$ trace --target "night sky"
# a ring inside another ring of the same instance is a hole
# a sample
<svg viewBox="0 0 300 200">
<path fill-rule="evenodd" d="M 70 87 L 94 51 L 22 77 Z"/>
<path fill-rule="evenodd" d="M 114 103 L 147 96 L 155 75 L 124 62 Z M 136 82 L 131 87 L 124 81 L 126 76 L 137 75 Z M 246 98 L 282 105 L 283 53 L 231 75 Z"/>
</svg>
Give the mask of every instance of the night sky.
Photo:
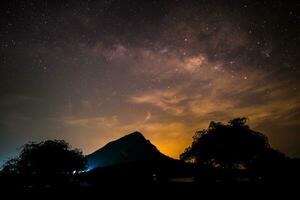
<svg viewBox="0 0 300 200">
<path fill-rule="evenodd" d="M 79 1 L 20 1 L 1 1 L 0 10 L 0 162 L 16 154 L 21 145 L 29 141 L 38 141 L 46 139 L 65 139 L 74 147 L 82 148 L 84 153 L 88 154 L 114 139 L 137 130 L 143 133 L 161 152 L 176 158 L 191 142 L 195 130 L 206 128 L 211 120 L 225 122 L 235 117 L 244 116 L 248 117 L 250 126 L 268 136 L 272 146 L 291 156 L 300 156 L 300 34 L 300 2 L 283 0 L 250 0 L 232 1 L 198 0 L 194 1 L 182 0 L 150 1 L 119 0 Z"/>
</svg>

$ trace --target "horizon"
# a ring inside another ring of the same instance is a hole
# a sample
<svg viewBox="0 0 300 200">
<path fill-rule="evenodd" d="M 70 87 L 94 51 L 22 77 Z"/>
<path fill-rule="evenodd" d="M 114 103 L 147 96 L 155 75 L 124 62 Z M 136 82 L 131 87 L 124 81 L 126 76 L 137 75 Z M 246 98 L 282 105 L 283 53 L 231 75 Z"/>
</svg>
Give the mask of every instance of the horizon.
<svg viewBox="0 0 300 200">
<path fill-rule="evenodd" d="M 108 144 L 112 142 L 114 142 L 120 139 L 133 134 L 136 133 L 140 133 L 145 139 L 150 141 L 156 148 L 157 146 L 158 151 L 165 155 L 170 157 L 174 159 L 179 159 L 179 156 L 182 152 L 183 154 L 184 149 L 177 155 L 173 156 L 171 156 L 173 152 L 171 149 L 170 156 L 168 152 L 164 152 L 159 149 L 159 147 L 148 138 L 146 137 L 144 133 L 137 130 L 132 132 L 122 134 L 116 138 L 112 138 L 112 139 L 108 141 L 104 141 L 104 144 L 99 147 L 95 149 L 93 149 L 89 152 L 87 153 L 83 151 L 83 155 L 86 156 L 88 156 L 96 152 L 104 147 Z M 5 162 L 6 161 L 12 158 L 16 157 L 19 152 L 16 152 L 15 155 L 10 156 L 12 157 L 7 157 L 6 159 L 0 160 L 0 169 Z M 70 144 L 70 147 L 73 148 L 77 148 L 79 147 L 74 146 Z M 292 156 L 287 154 L 288 157 L 289 155 L 292 159 L 294 157 L 296 158 L 298 156 Z M 21 149 L 21 148 L 24 144 L 16 148 L 17 149 Z M 188 147 L 192 140 L 192 137 L 190 142 L 185 148 Z M 42 142 L 40 141 L 27 141 L 30 142 Z M 197 129 L 200 130 L 207 129 L 208 127 L 201 129 Z M 54 140 L 59 140 L 59 138 L 54 138 Z M 227 121 L 226 123 L 222 122 L 220 123 L 227 124 Z M 281 152 L 285 154 L 287 153 L 285 152 Z M 249 118 L 248 121 L 249 123 Z M 68 142 L 67 140 L 66 142 Z M 79 148 L 81 150 L 83 149 L 81 149 Z M 272 144 L 271 145 L 272 147 Z"/>
<path fill-rule="evenodd" d="M 299 3 L 280 0 L 225 2 L 217 0 L 208 1 L 202 0 L 185 1 L 181 0 L 149 1 L 123 0 L 59 2 L 43 1 L 14 2 L 5 0 L 0 3 L 1 16 L 0 45 L 0 164 L 17 154 L 21 146 L 29 141 L 40 141 L 50 139 L 65 139 L 72 147 L 79 148 L 87 155 L 123 135 L 136 131 L 140 132 L 163 153 L 175 159 L 192 143 L 192 137 L 197 130 L 206 129 L 211 121 L 219 121 L 225 123 L 236 117 L 248 117 L 250 128 L 266 135 L 273 147 L 291 157 L 300 157 L 300 72 L 299 68 L 300 36 L 300 22 Z"/>
</svg>

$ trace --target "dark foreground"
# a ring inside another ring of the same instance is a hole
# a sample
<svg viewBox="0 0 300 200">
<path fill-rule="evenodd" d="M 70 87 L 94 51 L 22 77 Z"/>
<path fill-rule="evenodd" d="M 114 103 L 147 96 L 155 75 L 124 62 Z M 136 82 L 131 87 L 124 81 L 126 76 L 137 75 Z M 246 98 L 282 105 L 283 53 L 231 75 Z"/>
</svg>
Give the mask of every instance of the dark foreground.
<svg viewBox="0 0 300 200">
<path fill-rule="evenodd" d="M 264 185 L 242 184 L 209 184 L 183 183 L 171 183 L 160 185 L 136 184 L 128 184 L 109 184 L 98 187 L 90 187 L 86 188 L 82 187 L 52 188 L 32 189 L 34 188 L 1 191 L 1 195 L 12 197 L 10 198 L 19 197 L 33 199 L 91 199 L 144 199 L 200 199 L 205 197 L 210 199 L 219 198 L 234 198 L 238 199 L 253 198 L 257 199 L 264 198 L 269 199 L 279 197 L 286 199 L 299 199 L 299 185 Z"/>
<path fill-rule="evenodd" d="M 205 196 L 212 197 L 235 197 L 241 199 L 249 197 L 258 198 L 266 197 L 266 199 L 270 199 L 270 197 L 279 195 L 287 199 L 291 197 L 298 199 L 299 195 L 300 178 L 298 165 L 289 165 L 285 168 L 276 166 L 269 168 L 263 173 L 258 175 L 258 170 L 254 173 L 243 170 L 233 170 L 229 171 L 223 170 L 200 170 L 197 166 L 173 160 L 166 162 L 142 162 L 118 165 L 94 169 L 88 172 L 77 173 L 62 177 L 47 176 L 43 177 L 30 177 L 0 176 L 0 184 L 1 194 L 7 194 L 10 196 L 20 196 L 28 198 L 34 198 L 43 199 L 47 197 L 53 199 L 64 197 L 66 199 L 72 199 L 76 198 L 85 199 L 111 199 L 119 197 L 123 199 L 132 198 L 145 199 L 149 198 L 154 199 L 169 198 L 182 199 L 196 198 Z"/>
</svg>

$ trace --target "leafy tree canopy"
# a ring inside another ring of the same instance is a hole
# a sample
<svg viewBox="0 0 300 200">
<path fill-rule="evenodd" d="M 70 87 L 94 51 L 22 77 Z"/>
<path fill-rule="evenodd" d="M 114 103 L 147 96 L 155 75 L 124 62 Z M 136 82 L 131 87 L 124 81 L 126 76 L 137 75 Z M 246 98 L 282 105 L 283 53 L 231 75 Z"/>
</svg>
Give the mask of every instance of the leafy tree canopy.
<svg viewBox="0 0 300 200">
<path fill-rule="evenodd" d="M 194 134 L 192 145 L 185 150 L 180 156 L 181 160 L 195 162 L 201 166 L 208 167 L 235 168 L 246 165 L 254 159 L 265 153 L 270 147 L 267 137 L 260 133 L 251 129 L 247 124 L 247 120 L 244 116 L 243 118 L 236 118 L 230 121 L 226 124 L 212 121 L 209 125 L 208 129 L 198 131 Z"/>
<path fill-rule="evenodd" d="M 6 162 L 3 167 L 2 172 L 7 173 L 12 173 L 29 176 L 36 175 L 45 175 L 49 176 L 54 175 L 66 175 L 72 173 L 75 169 L 75 171 L 84 170 L 86 166 L 86 161 L 82 153 L 79 149 L 71 149 L 68 143 L 62 140 L 47 140 L 38 143 L 34 142 L 31 142 L 24 145 L 20 154 L 17 158 L 12 159 Z"/>
</svg>

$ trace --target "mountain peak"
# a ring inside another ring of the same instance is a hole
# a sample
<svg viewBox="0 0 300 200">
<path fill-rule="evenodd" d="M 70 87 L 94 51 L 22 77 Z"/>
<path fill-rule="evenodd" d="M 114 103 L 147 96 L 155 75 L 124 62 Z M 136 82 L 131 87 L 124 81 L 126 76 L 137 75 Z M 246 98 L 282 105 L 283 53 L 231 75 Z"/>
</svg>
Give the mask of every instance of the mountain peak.
<svg viewBox="0 0 300 200">
<path fill-rule="evenodd" d="M 137 131 L 136 131 L 132 133 L 131 133 L 120 138 L 120 139 L 131 138 L 142 139 L 146 140 L 142 133 L 141 133 Z"/>
<path fill-rule="evenodd" d="M 87 156 L 88 164 L 90 169 L 98 167 L 102 167 L 121 163 L 125 163 L 146 160 L 155 160 L 164 158 L 168 157 L 159 152 L 159 151 L 151 142 L 144 137 L 142 133 L 136 131 L 136 132 L 131 133 L 120 138 L 107 144 L 93 153 Z"/>
</svg>

